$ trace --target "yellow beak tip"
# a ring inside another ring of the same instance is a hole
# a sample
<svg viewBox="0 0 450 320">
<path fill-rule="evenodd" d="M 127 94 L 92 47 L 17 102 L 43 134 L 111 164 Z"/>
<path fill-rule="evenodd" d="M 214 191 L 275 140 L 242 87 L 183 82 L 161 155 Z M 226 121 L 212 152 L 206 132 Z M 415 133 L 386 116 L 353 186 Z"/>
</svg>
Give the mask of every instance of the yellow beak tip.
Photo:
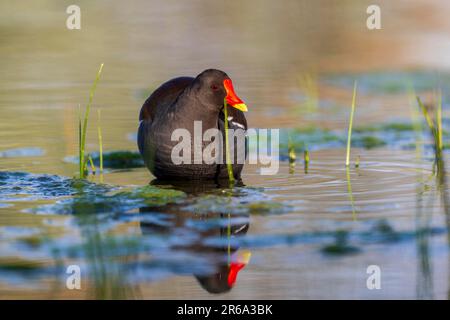
<svg viewBox="0 0 450 320">
<path fill-rule="evenodd" d="M 233 107 L 243 112 L 247 112 L 248 110 L 247 106 L 245 105 L 247 104 L 241 103 L 239 104 L 237 104 L 233 105 Z"/>
</svg>

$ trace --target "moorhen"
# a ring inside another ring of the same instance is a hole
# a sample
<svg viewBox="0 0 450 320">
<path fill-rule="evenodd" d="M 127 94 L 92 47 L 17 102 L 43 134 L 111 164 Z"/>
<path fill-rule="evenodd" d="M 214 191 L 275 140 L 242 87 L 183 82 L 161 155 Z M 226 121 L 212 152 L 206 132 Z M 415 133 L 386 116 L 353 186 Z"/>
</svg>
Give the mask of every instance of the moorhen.
<svg viewBox="0 0 450 320">
<path fill-rule="evenodd" d="M 178 77 L 164 83 L 152 93 L 142 106 L 139 117 L 140 123 L 138 133 L 138 147 L 146 165 L 153 175 L 160 179 L 219 179 L 228 177 L 224 152 L 217 154 L 220 160 L 213 163 L 203 161 L 202 155 L 205 148 L 212 142 L 201 139 L 201 149 L 194 145 L 194 122 L 201 121 L 201 137 L 208 129 L 217 128 L 222 134 L 222 146 L 225 146 L 224 121 L 224 100 L 229 107 L 227 108 L 229 129 L 247 131 L 247 123 L 243 112 L 247 111 L 247 107 L 234 91 L 231 80 L 225 72 L 214 69 L 208 69 L 199 74 L 196 78 L 190 77 Z M 191 162 L 175 164 L 172 159 L 172 149 L 179 144 L 180 140 L 173 141 L 172 134 L 176 129 L 185 129 L 190 133 L 191 141 L 189 150 Z M 245 144 L 240 144 L 230 138 L 230 148 L 235 156 L 234 160 L 246 155 Z M 232 161 L 234 179 L 239 180 L 243 166 L 243 161 Z M 200 153 L 200 162 L 194 162 L 196 152 Z"/>
</svg>

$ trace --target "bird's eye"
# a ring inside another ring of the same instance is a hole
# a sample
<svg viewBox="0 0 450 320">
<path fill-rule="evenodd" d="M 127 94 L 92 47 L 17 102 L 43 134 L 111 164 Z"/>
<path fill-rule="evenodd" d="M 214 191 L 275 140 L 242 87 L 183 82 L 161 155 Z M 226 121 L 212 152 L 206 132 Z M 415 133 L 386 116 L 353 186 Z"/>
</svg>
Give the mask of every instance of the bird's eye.
<svg viewBox="0 0 450 320">
<path fill-rule="evenodd" d="M 210 86 L 211 89 L 215 91 L 219 89 L 220 88 L 216 85 L 214 84 Z"/>
</svg>

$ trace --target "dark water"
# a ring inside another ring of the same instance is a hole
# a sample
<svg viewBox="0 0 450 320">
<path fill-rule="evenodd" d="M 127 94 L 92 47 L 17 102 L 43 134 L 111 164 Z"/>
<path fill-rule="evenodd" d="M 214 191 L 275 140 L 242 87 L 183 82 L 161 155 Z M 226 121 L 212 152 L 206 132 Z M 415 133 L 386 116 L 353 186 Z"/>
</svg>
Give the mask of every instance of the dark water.
<svg viewBox="0 0 450 320">
<path fill-rule="evenodd" d="M 384 30 L 369 32 L 365 27 L 366 1 L 286 1 L 283 6 L 269 2 L 250 1 L 212 4 L 200 1 L 182 3 L 137 1 L 134 5 L 116 1 L 81 2 L 82 30 L 70 31 L 65 28 L 65 6 L 55 1 L 40 1 L 28 5 L 9 1 L 0 3 L 0 67 L 2 71 L 0 93 L 0 298 L 266 298 L 447 299 L 450 286 L 448 212 L 445 199 L 448 187 L 433 169 L 433 149 L 426 123 L 410 96 L 413 87 L 431 109 L 436 103 L 435 88 L 443 90 L 444 145 L 448 143 L 450 124 L 448 117 L 448 22 L 442 16 L 448 6 L 445 2 L 382 2 Z M 88 152 L 98 152 L 96 110 L 100 108 L 105 151 L 136 150 L 135 137 L 139 109 L 146 96 L 161 82 L 177 75 L 194 75 L 209 67 L 224 69 L 233 79 L 237 92 L 249 105 L 248 122 L 253 128 L 281 128 L 281 161 L 278 175 L 261 176 L 259 166 L 245 166 L 242 185 L 231 188 L 211 183 L 158 183 L 138 161 L 132 168 L 108 168 L 102 178 L 90 175 L 86 182 L 74 179 L 78 166 L 71 160 L 77 153 L 78 104 L 84 106 L 99 63 L 106 63 L 95 97 L 88 135 Z M 359 82 L 351 167 L 347 171 L 344 164 L 351 89 L 356 78 Z M 66 289 L 67 266 L 79 265 L 82 273 L 81 290 Z M 381 290 L 369 290 L 366 284 L 370 264 L 381 268 Z M 289 167 L 286 137 L 290 136 L 298 154 L 295 168 Z M 303 162 L 303 149 L 309 149 L 311 160 L 306 171 Z M 360 166 L 353 166 L 359 155 Z"/>
</svg>

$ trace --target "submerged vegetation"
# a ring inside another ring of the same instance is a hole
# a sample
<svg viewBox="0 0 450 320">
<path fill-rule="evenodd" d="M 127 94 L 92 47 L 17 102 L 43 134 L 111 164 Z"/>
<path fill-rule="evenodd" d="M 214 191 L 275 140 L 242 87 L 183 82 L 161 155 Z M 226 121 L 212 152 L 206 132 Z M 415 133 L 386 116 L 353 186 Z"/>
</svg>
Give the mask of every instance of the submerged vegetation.
<svg viewBox="0 0 450 320">
<path fill-rule="evenodd" d="M 338 256 L 340 255 L 355 254 L 359 252 L 360 251 L 357 247 L 349 245 L 348 242 L 348 238 L 349 234 L 348 232 L 343 230 L 340 230 L 335 233 L 335 242 L 332 244 L 327 245 L 322 248 L 322 252 L 328 255 Z"/>
</svg>

